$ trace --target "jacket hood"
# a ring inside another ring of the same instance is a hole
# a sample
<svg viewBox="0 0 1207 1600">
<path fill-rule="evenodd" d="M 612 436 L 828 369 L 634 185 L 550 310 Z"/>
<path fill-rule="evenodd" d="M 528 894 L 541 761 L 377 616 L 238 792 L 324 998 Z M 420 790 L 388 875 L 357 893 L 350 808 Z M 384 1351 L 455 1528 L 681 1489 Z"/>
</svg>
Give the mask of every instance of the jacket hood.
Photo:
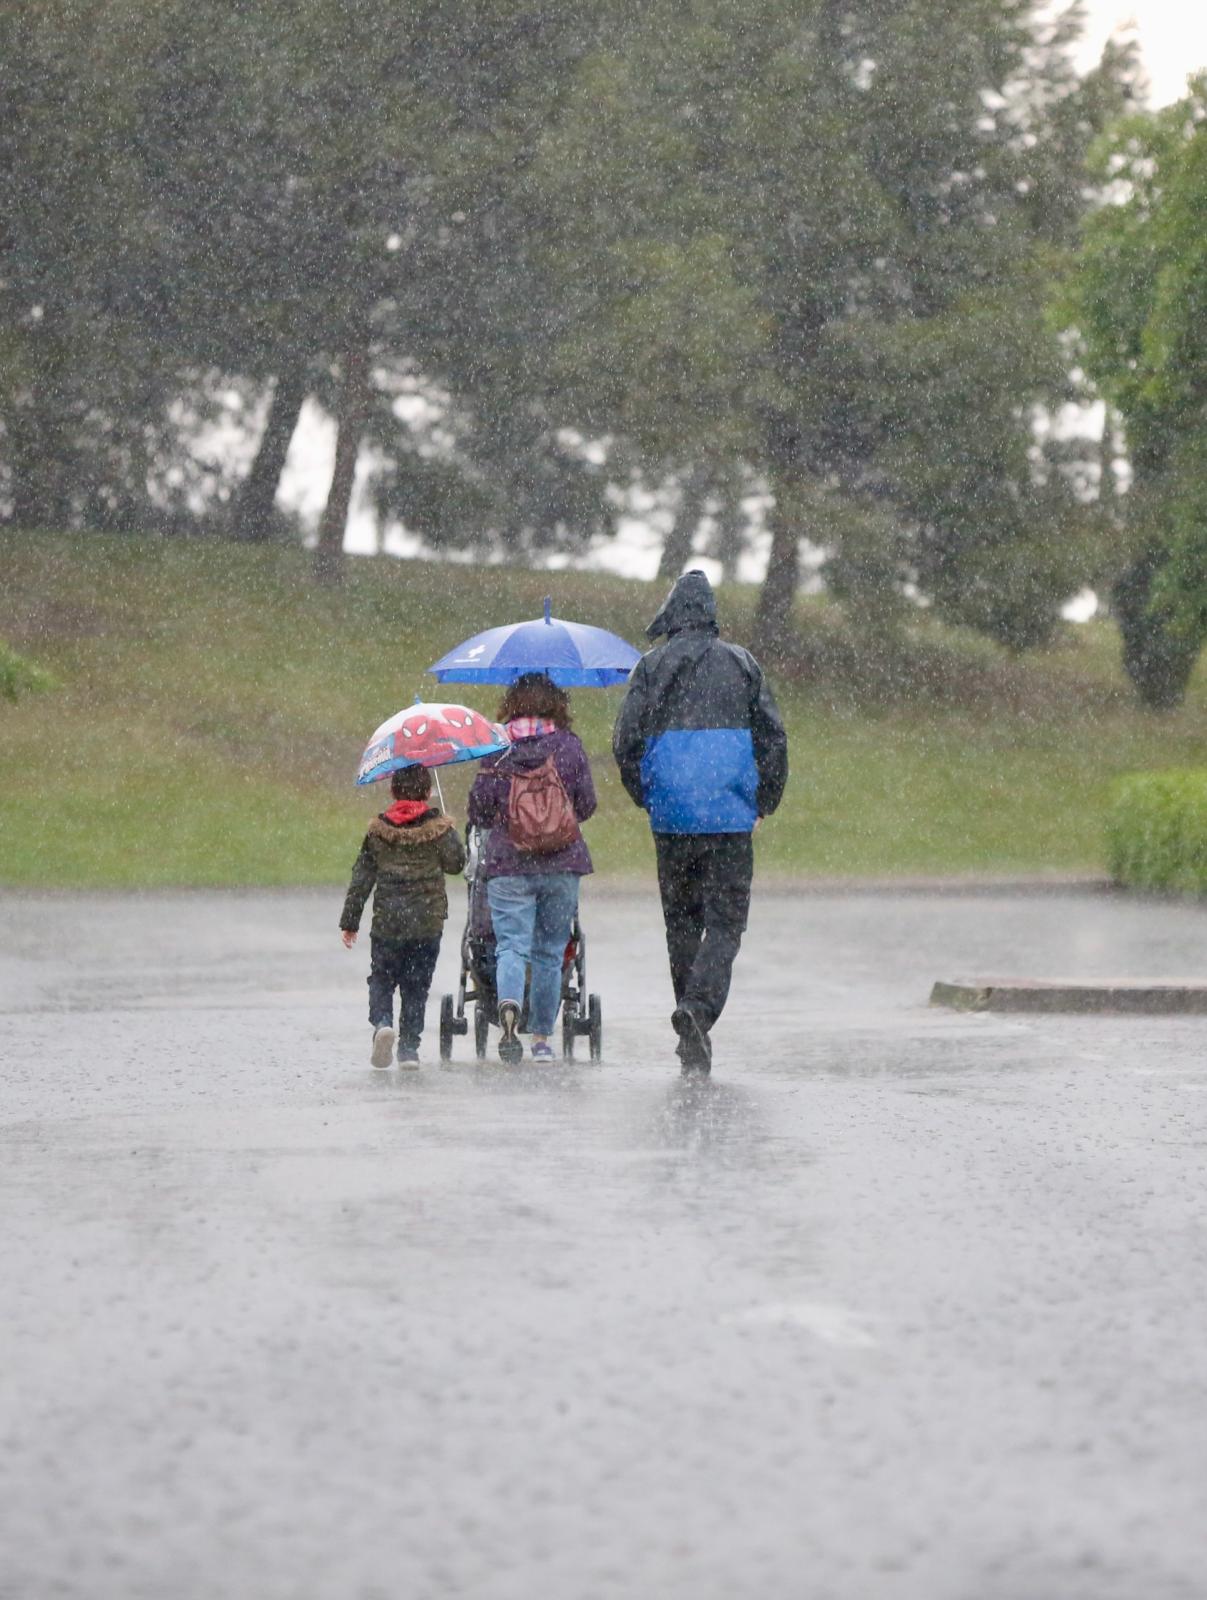
<svg viewBox="0 0 1207 1600">
<path fill-rule="evenodd" d="M 452 821 L 446 814 L 429 809 L 426 814 L 417 820 L 399 826 L 390 822 L 384 813 L 375 817 L 368 827 L 369 835 L 391 845 L 420 845 L 432 843 L 453 827 Z"/>
<path fill-rule="evenodd" d="M 383 820 L 396 827 L 402 827 L 420 820 L 431 814 L 431 809 L 424 800 L 399 799 L 380 814 Z"/>
<path fill-rule="evenodd" d="M 515 740 L 508 749 L 495 759 L 494 766 L 502 764 L 501 769 L 504 774 L 519 770 L 533 770 L 555 753 L 559 740 L 566 736 L 560 729 L 551 733 Z"/>
<path fill-rule="evenodd" d="M 675 583 L 661 609 L 646 630 L 651 640 L 663 635 L 669 636 L 689 627 L 706 628 L 715 634 L 717 630 L 715 596 L 706 574 L 698 569 L 692 569 L 682 575 Z"/>
</svg>

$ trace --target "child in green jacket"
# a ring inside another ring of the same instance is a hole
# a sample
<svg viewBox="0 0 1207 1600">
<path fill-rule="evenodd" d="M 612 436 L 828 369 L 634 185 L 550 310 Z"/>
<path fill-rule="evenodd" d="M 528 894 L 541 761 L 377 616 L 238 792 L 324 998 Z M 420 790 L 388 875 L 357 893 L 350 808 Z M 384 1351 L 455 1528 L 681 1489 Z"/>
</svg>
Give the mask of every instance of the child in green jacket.
<svg viewBox="0 0 1207 1600">
<path fill-rule="evenodd" d="M 432 777 L 426 768 L 413 766 L 394 771 L 390 782 L 394 803 L 371 822 L 355 864 L 339 923 L 346 948 L 355 944 L 366 899 L 374 891 L 369 987 L 369 1018 L 373 1031 L 371 1065 L 382 1070 L 390 1065 L 395 1043 L 393 1004 L 394 989 L 401 995 L 396 1055 L 400 1066 L 416 1068 L 425 1010 L 448 910 L 444 875 L 458 873 L 465 867 L 466 851 L 450 817 L 429 807 Z"/>
</svg>

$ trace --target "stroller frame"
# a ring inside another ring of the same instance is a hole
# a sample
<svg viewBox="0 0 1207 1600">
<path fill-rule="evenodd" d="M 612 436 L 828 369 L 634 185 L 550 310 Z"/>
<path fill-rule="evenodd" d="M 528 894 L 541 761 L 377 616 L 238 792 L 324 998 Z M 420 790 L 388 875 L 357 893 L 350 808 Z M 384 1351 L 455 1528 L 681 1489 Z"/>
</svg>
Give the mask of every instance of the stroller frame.
<svg viewBox="0 0 1207 1600">
<path fill-rule="evenodd" d="M 494 934 L 486 932 L 489 922 L 483 866 L 484 838 L 482 829 L 469 825 L 466 830 L 467 862 L 465 873 L 467 888 L 467 914 L 460 947 L 460 975 L 456 995 L 445 993 L 440 1002 L 439 1051 L 441 1061 L 452 1059 L 454 1038 L 469 1034 L 468 1003 L 474 1006 L 473 1031 L 475 1054 L 480 1061 L 487 1055 L 490 1027 L 496 1020 L 497 996 L 494 983 Z M 563 1057 L 572 1061 L 576 1039 L 586 1037 L 591 1061 L 598 1061 L 602 1054 L 602 1006 L 599 994 L 587 992 L 586 936 L 576 912 L 562 967 L 560 1008 Z M 518 1031 L 528 1031 L 527 992 Z"/>
</svg>

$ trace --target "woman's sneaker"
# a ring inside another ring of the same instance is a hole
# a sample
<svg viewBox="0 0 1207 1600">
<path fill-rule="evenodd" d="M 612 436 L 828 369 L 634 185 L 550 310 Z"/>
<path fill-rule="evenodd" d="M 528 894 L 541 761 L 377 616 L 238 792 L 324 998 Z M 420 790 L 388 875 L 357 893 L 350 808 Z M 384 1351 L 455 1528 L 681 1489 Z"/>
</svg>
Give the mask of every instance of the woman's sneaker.
<svg viewBox="0 0 1207 1600">
<path fill-rule="evenodd" d="M 523 1046 L 516 1034 L 520 1016 L 520 1007 L 513 1001 L 505 1001 L 500 1003 L 498 1010 L 499 1023 L 502 1033 L 498 1048 L 499 1058 L 509 1064 L 521 1061 L 523 1054 Z"/>
<path fill-rule="evenodd" d="M 536 1041 L 531 1047 L 530 1052 L 531 1059 L 535 1061 L 551 1061 L 556 1058 L 553 1048 L 547 1040 Z"/>
<path fill-rule="evenodd" d="M 392 1061 L 395 1043 L 395 1030 L 390 1026 L 379 1026 L 374 1030 L 371 1054 L 371 1065 L 377 1069 L 385 1069 L 390 1067 Z"/>
<path fill-rule="evenodd" d="M 399 1044 L 397 1051 L 397 1060 L 400 1068 L 415 1069 L 419 1067 L 419 1054 L 417 1048 Z"/>
</svg>

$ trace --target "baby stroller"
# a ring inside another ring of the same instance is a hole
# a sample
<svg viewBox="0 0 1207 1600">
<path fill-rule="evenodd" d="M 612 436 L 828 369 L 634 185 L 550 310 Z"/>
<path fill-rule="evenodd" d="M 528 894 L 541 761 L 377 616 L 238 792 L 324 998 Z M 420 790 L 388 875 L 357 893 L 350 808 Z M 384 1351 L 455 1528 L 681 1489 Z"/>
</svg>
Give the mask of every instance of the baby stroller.
<svg viewBox="0 0 1207 1600">
<path fill-rule="evenodd" d="M 441 1061 L 451 1060 L 454 1037 L 469 1033 L 468 1001 L 474 1004 L 473 1035 L 476 1056 L 481 1059 L 487 1055 L 490 1026 L 496 1022 L 495 943 L 482 867 L 485 841 L 482 830 L 471 826 L 466 829 L 467 859 L 466 871 L 468 911 L 461 942 L 461 967 L 457 995 L 443 994 L 440 1007 L 439 1050 Z M 563 959 L 561 997 L 562 1046 L 565 1059 L 573 1059 L 576 1038 L 588 1038 L 590 1060 L 599 1061 L 602 1050 L 602 1013 L 600 997 L 587 991 L 585 936 L 576 913 Z M 526 997 L 519 1028 L 524 1033 L 528 1026 Z"/>
</svg>

